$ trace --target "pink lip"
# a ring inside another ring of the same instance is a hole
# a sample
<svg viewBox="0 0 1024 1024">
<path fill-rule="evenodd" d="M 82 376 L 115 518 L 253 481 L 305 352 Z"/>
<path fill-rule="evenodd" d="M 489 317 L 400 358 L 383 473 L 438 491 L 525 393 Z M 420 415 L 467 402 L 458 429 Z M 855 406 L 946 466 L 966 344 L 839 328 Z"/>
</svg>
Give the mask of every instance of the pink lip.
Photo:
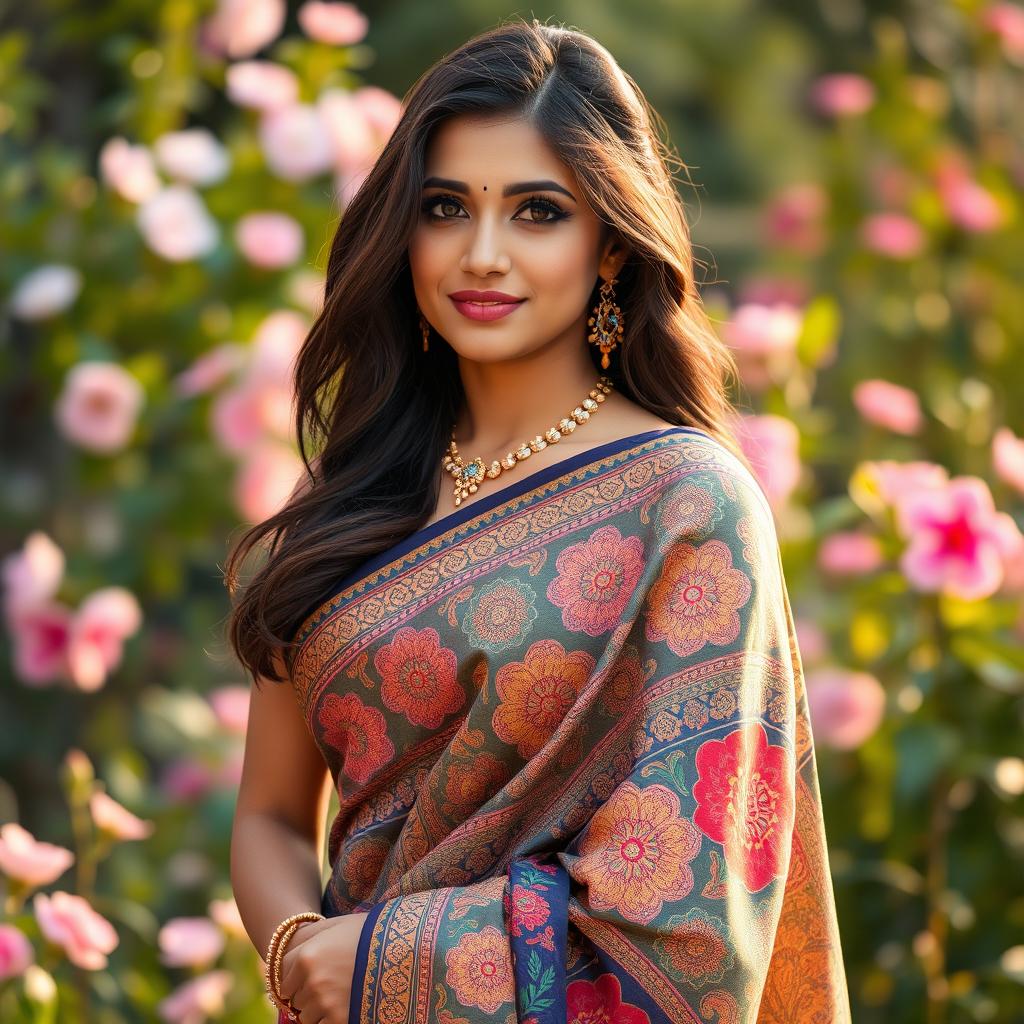
<svg viewBox="0 0 1024 1024">
<path fill-rule="evenodd" d="M 517 309 L 525 300 L 505 302 L 498 301 L 491 304 L 485 304 L 481 301 L 471 301 L 458 299 L 454 296 L 466 293 L 454 293 L 450 298 L 458 311 L 468 318 L 478 321 L 490 321 L 502 318 Z"/>
</svg>

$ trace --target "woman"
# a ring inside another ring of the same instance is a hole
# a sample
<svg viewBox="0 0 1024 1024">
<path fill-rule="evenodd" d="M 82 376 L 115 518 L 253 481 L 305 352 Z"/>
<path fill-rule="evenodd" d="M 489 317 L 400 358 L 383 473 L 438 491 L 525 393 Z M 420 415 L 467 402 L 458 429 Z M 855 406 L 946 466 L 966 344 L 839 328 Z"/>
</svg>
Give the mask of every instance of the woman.
<svg viewBox="0 0 1024 1024">
<path fill-rule="evenodd" d="M 278 951 L 280 1018 L 327 1024 L 527 1022 L 845 1021 L 849 1012 L 801 669 L 770 510 L 729 435 L 725 382 L 733 366 L 700 307 L 686 222 L 652 112 L 633 81 L 591 37 L 536 22 L 507 24 L 474 38 L 429 70 L 409 92 L 399 126 L 346 211 L 332 243 L 324 307 L 296 362 L 297 429 L 310 477 L 279 514 L 246 534 L 227 567 L 232 588 L 242 556 L 266 539 L 268 556 L 233 609 L 232 643 L 256 679 L 232 848 L 232 880 L 245 927 L 262 952 L 279 922 L 312 911 Z M 322 825 L 331 785 L 340 799 L 327 844 L 331 878 L 321 892 Z"/>
</svg>

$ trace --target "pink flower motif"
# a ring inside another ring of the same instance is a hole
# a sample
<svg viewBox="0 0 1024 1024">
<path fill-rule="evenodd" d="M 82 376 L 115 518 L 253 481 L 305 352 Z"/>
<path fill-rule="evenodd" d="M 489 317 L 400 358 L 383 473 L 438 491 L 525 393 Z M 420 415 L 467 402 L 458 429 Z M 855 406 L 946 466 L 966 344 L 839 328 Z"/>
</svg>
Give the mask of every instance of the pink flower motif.
<svg viewBox="0 0 1024 1024">
<path fill-rule="evenodd" d="M 924 423 L 917 395 L 911 390 L 884 380 L 873 379 L 859 382 L 854 388 L 852 395 L 855 407 L 865 421 L 899 434 L 912 435 L 919 432 Z"/>
<path fill-rule="evenodd" d="M 872 214 L 862 223 L 860 231 L 862 240 L 867 248 L 881 255 L 894 259 L 909 259 L 920 255 L 926 241 L 926 234 L 917 221 L 903 214 L 890 212 Z"/>
<path fill-rule="evenodd" d="M 169 921 L 158 932 L 158 943 L 161 953 L 161 962 L 170 967 L 206 967 L 216 959 L 224 949 L 225 939 L 223 931 L 211 919 L 204 917 L 179 917 Z"/>
<path fill-rule="evenodd" d="M 175 392 L 183 398 L 188 398 L 213 390 L 244 365 L 247 352 L 246 347 L 234 342 L 228 342 L 217 346 L 197 358 L 188 368 L 177 375 L 173 381 Z"/>
<path fill-rule="evenodd" d="M 114 453 L 124 448 L 131 440 L 144 399 L 144 389 L 133 376 L 116 363 L 92 361 L 77 364 L 69 370 L 54 409 L 56 421 L 65 437 L 87 450 L 102 454 Z"/>
<path fill-rule="evenodd" d="M 261 120 L 259 135 L 262 151 L 272 173 L 287 181 L 296 182 L 305 181 L 329 170 L 334 156 L 330 137 L 318 108 L 312 105 L 298 103 L 268 111 Z"/>
<path fill-rule="evenodd" d="M 260 522 L 277 512 L 291 495 L 305 471 L 302 461 L 291 449 L 279 444 L 267 443 L 248 451 L 236 479 L 234 492 L 236 504 L 243 517 L 250 522 Z"/>
<path fill-rule="evenodd" d="M 249 57 L 262 49 L 279 36 L 284 26 L 286 15 L 286 5 L 284 0 L 219 0 L 216 10 L 207 23 L 210 40 L 231 58 Z"/>
<path fill-rule="evenodd" d="M 45 532 L 35 529 L 28 535 L 20 551 L 9 555 L 3 560 L 2 567 L 5 611 L 9 618 L 15 616 L 18 610 L 35 607 L 50 600 L 56 593 L 62 580 L 65 566 L 65 557 L 63 552 Z"/>
<path fill-rule="evenodd" d="M 848 117 L 861 115 L 871 108 L 875 100 L 875 89 L 872 83 L 861 75 L 850 73 L 834 73 L 821 76 L 812 85 L 810 94 L 813 106 L 820 112 L 826 115 L 836 117 Z"/>
<path fill-rule="evenodd" d="M 11 822 L 0 826 L 0 869 L 9 877 L 32 887 L 48 885 L 57 880 L 74 862 L 74 854 L 68 849 L 35 839 L 32 834 L 17 823 Z"/>
<path fill-rule="evenodd" d="M 220 234 L 219 226 L 211 216 L 199 195 L 188 185 L 174 184 L 163 188 L 142 203 L 136 212 L 136 222 L 146 244 L 154 253 L 171 262 L 186 262 L 207 254 L 216 247 Z"/>
<path fill-rule="evenodd" d="M 229 66 L 226 72 L 226 90 L 229 100 L 240 106 L 266 111 L 292 104 L 299 98 L 299 79 L 289 67 L 269 61 L 251 60 L 236 63 Z"/>
<path fill-rule="evenodd" d="M 34 321 L 48 319 L 67 309 L 76 299 L 81 289 L 83 281 L 82 274 L 76 267 L 60 264 L 46 264 L 32 270 L 18 282 L 10 298 L 10 309 L 13 315 L 21 320 Z"/>
<path fill-rule="evenodd" d="M 141 628 L 142 614 L 137 599 L 123 587 L 109 586 L 95 591 L 85 598 L 72 618 L 68 637 L 67 658 L 69 678 L 79 689 L 90 692 L 101 688 L 108 675 L 121 661 L 124 640 Z"/>
<path fill-rule="evenodd" d="M 25 971 L 34 961 L 34 951 L 30 942 L 21 930 L 13 925 L 4 923 L 0 925 L 0 982 L 22 975 Z"/>
<path fill-rule="evenodd" d="M 161 183 L 151 151 L 145 146 L 131 144 L 125 137 L 118 136 L 108 139 L 99 152 L 99 165 L 101 176 L 122 198 L 134 203 L 143 202 L 160 190 Z"/>
<path fill-rule="evenodd" d="M 204 974 L 185 982 L 159 1003 L 157 1008 L 161 1019 L 169 1024 L 200 1024 L 210 1017 L 220 1017 L 224 1012 L 226 996 L 234 984 L 234 977 L 231 971 L 219 969 Z"/>
<path fill-rule="evenodd" d="M 813 255 L 822 249 L 826 240 L 824 219 L 829 203 L 829 196 L 819 182 L 799 182 L 787 186 L 771 199 L 766 208 L 765 230 L 769 244 L 784 246 L 804 255 Z"/>
<path fill-rule="evenodd" d="M 83 897 L 58 890 L 50 895 L 37 892 L 33 901 L 36 918 L 45 937 L 50 941 L 61 946 L 72 963 L 86 970 L 102 970 L 108 965 L 107 957 L 118 944 L 118 936 L 111 923 L 95 911 Z"/>
<path fill-rule="evenodd" d="M 735 424 L 737 438 L 771 504 L 776 508 L 783 506 L 799 483 L 801 468 L 799 453 L 799 432 L 793 421 L 770 414 L 756 415 L 740 415 Z"/>
<path fill-rule="evenodd" d="M 861 576 L 872 572 L 883 564 L 883 554 L 880 542 L 876 537 L 853 531 L 835 533 L 825 538 L 818 551 L 818 565 L 824 572 L 839 576 Z"/>
<path fill-rule="evenodd" d="M 1006 560 L 1015 554 L 1021 542 L 1020 530 L 1009 515 L 995 510 L 991 493 L 984 481 L 975 477 L 955 477 L 943 488 L 905 495 L 896 507 L 898 527 L 908 543 L 900 559 L 901 570 L 914 588 L 927 592 L 938 591 L 967 600 L 984 598 L 994 593 L 1003 582 Z"/>
<path fill-rule="evenodd" d="M 265 269 L 275 269 L 290 266 L 302 255 L 304 244 L 303 230 L 295 219 L 283 213 L 271 212 L 253 212 L 245 215 L 238 221 L 235 230 L 235 240 L 241 253 L 250 264 Z"/>
<path fill-rule="evenodd" d="M 89 803 L 91 815 L 96 826 L 116 839 L 122 841 L 146 839 L 155 831 L 155 824 L 151 821 L 141 819 L 130 812 L 106 793 L 100 790 L 92 792 Z"/>
<path fill-rule="evenodd" d="M 310 0 L 300 7 L 297 15 L 300 26 L 307 36 L 315 40 L 333 45 L 350 45 L 360 42 L 366 35 L 368 27 L 368 19 L 354 4 L 345 2 L 322 2 L 322 0 Z"/>
<path fill-rule="evenodd" d="M 192 185 L 209 185 L 223 180 L 229 170 L 230 162 L 227 150 L 207 128 L 194 127 L 164 133 L 155 140 L 153 148 L 156 159 L 163 170 L 173 178 Z"/>
<path fill-rule="evenodd" d="M 877 730 L 884 715 L 886 698 L 884 690 L 876 678 L 868 673 L 828 667 L 822 667 L 808 673 L 805 679 L 813 734 L 816 740 L 838 749 L 849 750 L 857 748 Z"/>
<path fill-rule="evenodd" d="M 993 467 L 997 476 L 1024 495 L 1024 438 L 1018 438 L 1008 427 L 1001 427 L 994 434 L 992 445 Z"/>
<path fill-rule="evenodd" d="M 15 671 L 19 678 L 29 686 L 40 687 L 51 683 L 66 674 L 68 643 L 73 615 L 72 609 L 65 605 L 53 602 L 46 602 L 26 608 L 19 608 L 11 620 Z"/>
<path fill-rule="evenodd" d="M 244 736 L 247 730 L 250 696 L 248 687 L 240 685 L 221 686 L 210 692 L 207 697 L 220 726 L 228 732 Z"/>
<path fill-rule="evenodd" d="M 1015 3 L 1005 2 L 998 2 L 990 5 L 981 12 L 981 24 L 996 34 L 1002 45 L 1004 54 L 1008 60 L 1016 64 L 1024 64 L 1024 8 Z"/>
</svg>

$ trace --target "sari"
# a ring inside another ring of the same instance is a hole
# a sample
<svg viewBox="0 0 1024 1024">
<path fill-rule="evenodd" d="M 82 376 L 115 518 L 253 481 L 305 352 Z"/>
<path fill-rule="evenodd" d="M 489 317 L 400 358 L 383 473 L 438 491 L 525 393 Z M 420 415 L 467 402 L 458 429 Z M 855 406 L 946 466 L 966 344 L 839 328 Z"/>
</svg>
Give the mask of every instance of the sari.
<svg viewBox="0 0 1024 1024">
<path fill-rule="evenodd" d="M 329 767 L 340 801 L 327 841 L 330 872 L 320 911 L 326 916 L 367 912 L 358 944 L 349 1011 L 350 1024 L 644 1024 L 849 1021 L 850 1015 L 803 676 L 772 514 L 758 483 L 726 446 L 696 428 L 673 426 L 598 445 L 473 501 L 358 566 L 300 626 L 291 680 L 305 719 Z"/>
</svg>

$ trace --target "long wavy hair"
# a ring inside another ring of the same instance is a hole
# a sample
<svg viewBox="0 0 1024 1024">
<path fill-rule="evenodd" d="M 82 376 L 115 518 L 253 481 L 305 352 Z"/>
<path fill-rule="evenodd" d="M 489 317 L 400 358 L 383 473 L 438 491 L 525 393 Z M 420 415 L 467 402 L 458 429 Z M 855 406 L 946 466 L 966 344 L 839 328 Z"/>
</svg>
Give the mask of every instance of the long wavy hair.
<svg viewBox="0 0 1024 1024">
<path fill-rule="evenodd" d="M 437 506 L 441 485 L 440 462 L 464 399 L 456 352 L 434 332 L 424 355 L 407 251 L 419 217 L 426 149 L 433 130 L 449 116 L 483 112 L 525 118 L 574 172 L 586 200 L 605 225 L 631 246 L 616 289 L 627 331 L 607 371 L 621 394 L 672 424 L 702 428 L 740 455 L 729 426 L 732 410 L 726 391 L 737 376 L 733 358 L 712 327 L 696 291 L 689 229 L 671 168 L 686 166 L 663 139 L 664 124 L 634 81 L 596 41 L 580 31 L 533 21 L 508 21 L 473 38 L 426 70 L 405 95 L 401 117 L 375 164 L 345 209 L 331 244 L 323 305 L 300 349 L 294 367 L 295 431 L 306 474 L 280 512 L 247 530 L 227 559 L 225 581 L 232 598 L 239 589 L 239 567 L 254 549 L 265 556 L 231 609 L 228 640 L 247 671 L 279 682 L 290 671 L 298 628 L 353 568 L 422 527 Z M 599 373 L 597 347 L 588 346 Z"/>
</svg>

